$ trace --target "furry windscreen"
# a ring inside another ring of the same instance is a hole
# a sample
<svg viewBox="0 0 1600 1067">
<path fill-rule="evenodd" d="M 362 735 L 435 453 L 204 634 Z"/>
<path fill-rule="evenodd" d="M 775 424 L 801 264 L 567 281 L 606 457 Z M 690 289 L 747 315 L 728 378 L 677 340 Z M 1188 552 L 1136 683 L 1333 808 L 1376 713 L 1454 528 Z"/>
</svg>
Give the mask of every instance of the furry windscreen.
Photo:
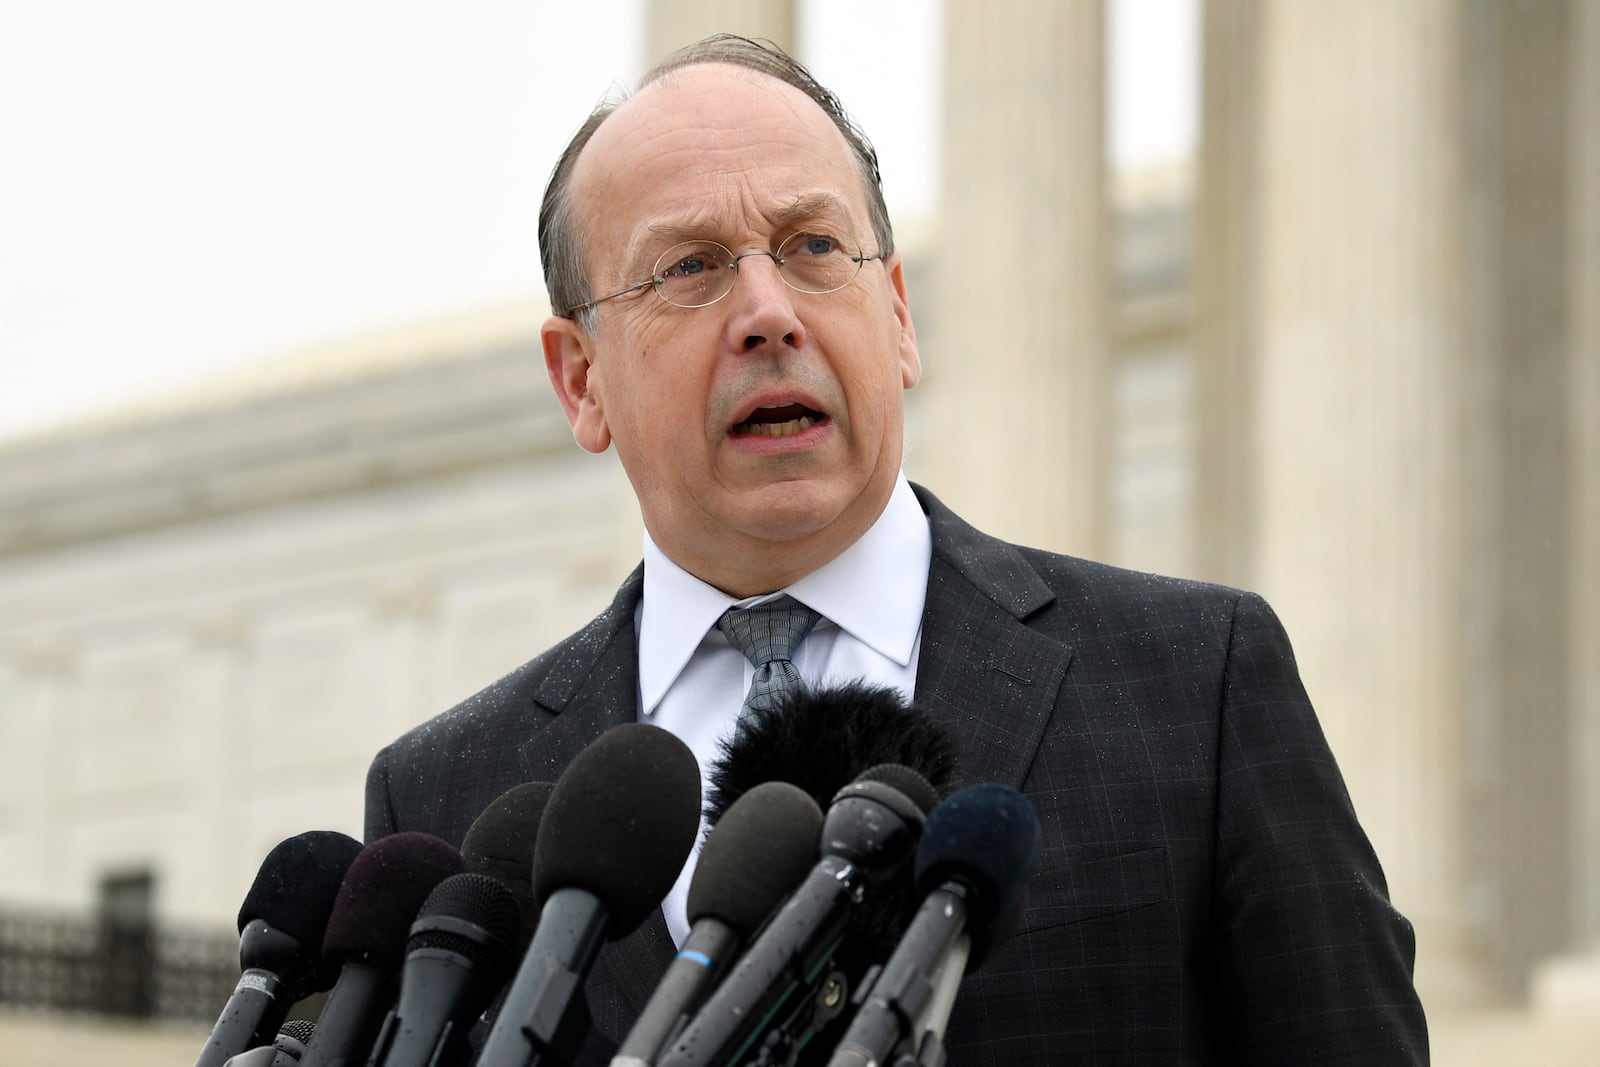
<svg viewBox="0 0 1600 1067">
<path fill-rule="evenodd" d="M 710 774 L 705 813 L 712 826 L 741 795 L 764 781 L 784 781 L 803 789 L 826 811 L 835 793 L 855 780 L 864 770 L 885 763 L 898 763 L 919 772 L 941 796 L 956 777 L 956 753 L 952 733 L 946 725 L 924 711 L 906 705 L 896 690 L 854 681 L 838 687 L 809 688 L 790 694 L 775 709 L 759 709 L 746 715 L 723 746 Z"/>
<path fill-rule="evenodd" d="M 710 771 L 705 815 L 712 824 L 747 791 L 766 781 L 790 782 L 811 796 L 825 812 L 836 793 L 871 768 L 894 763 L 918 772 L 940 796 L 947 792 L 957 775 L 955 734 L 947 725 L 926 712 L 906 705 L 894 689 L 857 682 L 837 687 L 807 689 L 790 695 L 775 709 L 753 711 L 742 719 Z M 916 904 L 909 865 L 902 878 L 877 887 L 854 911 L 845 937 L 831 960 L 830 970 L 842 971 L 852 991 L 869 968 L 888 959 Z M 798 1063 L 803 1067 L 824 1065 L 854 1012 L 847 1009 L 803 1048 Z"/>
</svg>

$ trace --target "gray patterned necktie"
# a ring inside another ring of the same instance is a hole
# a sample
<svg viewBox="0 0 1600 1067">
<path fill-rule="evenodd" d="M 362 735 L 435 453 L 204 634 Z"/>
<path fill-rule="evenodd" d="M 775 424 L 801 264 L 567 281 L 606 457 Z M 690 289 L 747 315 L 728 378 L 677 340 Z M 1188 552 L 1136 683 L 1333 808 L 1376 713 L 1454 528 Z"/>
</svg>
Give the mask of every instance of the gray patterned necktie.
<svg viewBox="0 0 1600 1067">
<path fill-rule="evenodd" d="M 801 679 L 791 659 L 794 650 L 820 617 L 818 613 L 785 594 L 772 601 L 746 608 L 731 608 L 719 618 L 716 625 L 755 667 L 754 677 L 741 709 L 741 718 L 756 709 L 776 707 L 785 695 L 801 687 Z"/>
</svg>

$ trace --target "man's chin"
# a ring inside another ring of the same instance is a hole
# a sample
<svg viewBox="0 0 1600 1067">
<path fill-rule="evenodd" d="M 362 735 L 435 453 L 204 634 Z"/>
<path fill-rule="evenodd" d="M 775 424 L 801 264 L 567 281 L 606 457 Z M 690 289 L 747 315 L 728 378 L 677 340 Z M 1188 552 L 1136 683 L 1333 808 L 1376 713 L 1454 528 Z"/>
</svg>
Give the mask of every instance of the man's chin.
<svg viewBox="0 0 1600 1067">
<path fill-rule="evenodd" d="M 774 543 L 791 543 L 835 533 L 848 543 L 861 533 L 849 516 L 852 508 L 865 503 L 858 487 L 847 487 L 816 480 L 796 480 L 771 483 L 742 496 L 739 502 L 738 526 L 755 538 Z"/>
<path fill-rule="evenodd" d="M 739 526 L 751 536 L 768 542 L 792 542 L 812 537 L 828 529 L 838 517 L 839 509 L 826 495 L 786 486 L 782 488 L 772 487 L 753 495 L 742 502 Z"/>
</svg>

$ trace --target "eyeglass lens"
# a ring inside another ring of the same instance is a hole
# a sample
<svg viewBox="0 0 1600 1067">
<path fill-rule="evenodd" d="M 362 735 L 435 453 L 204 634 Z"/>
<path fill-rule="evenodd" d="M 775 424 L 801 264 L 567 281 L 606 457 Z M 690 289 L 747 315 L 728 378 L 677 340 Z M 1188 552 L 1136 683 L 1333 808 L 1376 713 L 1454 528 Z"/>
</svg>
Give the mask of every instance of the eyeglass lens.
<svg viewBox="0 0 1600 1067">
<path fill-rule="evenodd" d="M 716 242 L 690 241 L 669 248 L 657 262 L 654 274 L 656 287 L 661 296 L 672 304 L 689 308 L 705 306 L 718 300 L 730 291 L 735 282 L 739 257 Z M 822 294 L 832 292 L 848 284 L 860 268 L 860 262 L 841 241 L 825 234 L 797 233 L 787 238 L 773 255 L 782 278 L 792 288 L 805 293 Z"/>
</svg>

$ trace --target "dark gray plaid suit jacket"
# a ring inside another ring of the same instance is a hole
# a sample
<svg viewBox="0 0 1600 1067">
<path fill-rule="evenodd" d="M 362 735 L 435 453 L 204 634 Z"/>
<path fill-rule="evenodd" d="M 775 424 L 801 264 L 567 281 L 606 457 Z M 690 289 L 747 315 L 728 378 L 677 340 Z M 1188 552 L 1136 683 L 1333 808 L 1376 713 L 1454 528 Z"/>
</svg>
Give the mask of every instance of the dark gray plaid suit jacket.
<svg viewBox="0 0 1600 1067">
<path fill-rule="evenodd" d="M 958 726 L 962 779 L 1010 784 L 1032 799 L 1044 829 L 1043 859 L 1018 933 L 964 984 L 947 1036 L 952 1065 L 1084 1063 L 1412 1063 L 1427 1059 L 1426 1030 L 1411 975 L 1415 947 L 1410 926 L 1388 901 L 1385 883 L 1297 674 L 1288 639 L 1268 606 L 1252 593 L 1141 574 L 1008 544 L 974 530 L 918 487 L 932 524 L 933 550 L 916 688 L 916 704 Z M 637 663 L 634 617 L 643 578 L 635 570 L 609 608 L 575 636 L 385 748 L 374 760 L 367 783 L 367 839 L 402 829 L 427 831 L 457 844 L 486 803 L 518 782 L 556 779 L 567 761 L 608 727 L 636 719 Z M 596 1028 L 620 1039 L 674 951 L 659 913 L 636 933 L 604 950 L 588 985 Z"/>
</svg>

